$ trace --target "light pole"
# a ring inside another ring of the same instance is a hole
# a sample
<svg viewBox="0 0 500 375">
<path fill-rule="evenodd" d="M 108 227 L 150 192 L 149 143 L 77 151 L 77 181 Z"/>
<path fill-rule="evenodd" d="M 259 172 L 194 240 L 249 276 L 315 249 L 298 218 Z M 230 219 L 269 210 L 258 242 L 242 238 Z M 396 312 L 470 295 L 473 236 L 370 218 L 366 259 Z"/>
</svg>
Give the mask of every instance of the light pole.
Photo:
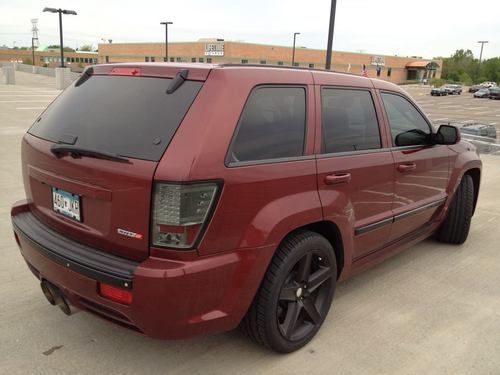
<svg viewBox="0 0 500 375">
<path fill-rule="evenodd" d="M 294 66 L 295 60 L 295 53 L 296 37 L 298 35 L 300 35 L 300 32 L 296 32 L 294 33 L 293 44 L 292 61 L 292 67 Z"/>
<path fill-rule="evenodd" d="M 64 64 L 63 41 L 63 37 L 62 18 L 62 14 L 73 15 L 77 15 L 77 13 L 73 10 L 69 10 L 58 8 L 59 9 L 53 8 L 49 8 L 47 7 L 43 9 L 43 12 L 59 13 L 59 20 L 60 42 L 61 64 L 61 68 L 65 68 Z"/>
<path fill-rule="evenodd" d="M 480 67 L 482 59 L 483 48 L 485 43 L 488 43 L 488 41 L 479 41 L 477 42 L 481 44 L 481 49 L 480 54 L 478 68 L 478 77 L 480 74 Z"/>
<path fill-rule="evenodd" d="M 169 24 L 173 24 L 173 22 L 167 21 L 166 22 L 162 22 L 159 24 L 164 25 L 165 25 L 165 62 L 168 62 L 168 26 Z"/>
<path fill-rule="evenodd" d="M 336 0 L 332 0 L 331 5 L 330 22 L 329 27 L 328 40 L 326 56 L 325 68 L 326 70 L 330 70 L 331 66 L 332 54 L 332 48 L 334 29 L 335 18 L 336 8 Z"/>
<path fill-rule="evenodd" d="M 35 63 L 35 54 L 34 47 L 35 49 L 34 42 L 36 39 L 38 42 L 38 38 L 36 38 L 32 37 L 32 64 L 34 67 Z"/>
</svg>

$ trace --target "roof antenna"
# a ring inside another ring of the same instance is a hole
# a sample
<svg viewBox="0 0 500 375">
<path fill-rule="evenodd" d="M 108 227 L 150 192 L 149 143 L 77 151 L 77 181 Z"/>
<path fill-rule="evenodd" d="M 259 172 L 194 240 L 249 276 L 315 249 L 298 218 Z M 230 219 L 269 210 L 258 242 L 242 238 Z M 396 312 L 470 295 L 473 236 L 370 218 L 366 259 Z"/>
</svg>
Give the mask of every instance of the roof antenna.
<svg viewBox="0 0 500 375">
<path fill-rule="evenodd" d="M 171 94 L 177 90 L 184 82 L 187 78 L 188 74 L 188 70 L 184 69 L 179 71 L 171 82 L 166 92 L 167 94 Z"/>
</svg>

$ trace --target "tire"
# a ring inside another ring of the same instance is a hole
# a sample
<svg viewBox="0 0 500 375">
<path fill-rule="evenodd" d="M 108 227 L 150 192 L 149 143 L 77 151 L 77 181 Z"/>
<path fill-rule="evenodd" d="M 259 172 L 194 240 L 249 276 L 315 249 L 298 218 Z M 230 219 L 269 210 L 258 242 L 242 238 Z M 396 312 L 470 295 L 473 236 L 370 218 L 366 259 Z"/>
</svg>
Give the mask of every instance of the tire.
<svg viewBox="0 0 500 375">
<path fill-rule="evenodd" d="M 472 178 L 470 175 L 464 175 L 458 187 L 447 215 L 438 233 L 437 237 L 439 241 L 454 244 L 463 244 L 467 238 L 469 232 L 473 210 L 474 196 L 474 186 Z"/>
<path fill-rule="evenodd" d="M 337 265 L 334 251 L 328 240 L 315 232 L 307 231 L 300 231 L 286 238 L 278 248 L 248 311 L 240 324 L 240 328 L 244 334 L 257 343 L 277 352 L 288 353 L 299 349 L 308 343 L 319 330 L 327 315 L 331 305 L 335 291 L 337 275 Z"/>
</svg>

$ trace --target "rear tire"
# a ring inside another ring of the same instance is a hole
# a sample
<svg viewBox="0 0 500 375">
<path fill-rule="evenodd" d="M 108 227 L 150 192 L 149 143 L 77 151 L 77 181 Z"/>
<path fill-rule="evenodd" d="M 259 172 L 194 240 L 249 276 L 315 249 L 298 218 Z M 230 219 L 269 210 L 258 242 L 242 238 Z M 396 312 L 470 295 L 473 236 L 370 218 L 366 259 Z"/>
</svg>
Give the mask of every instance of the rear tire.
<svg viewBox="0 0 500 375">
<path fill-rule="evenodd" d="M 470 175 L 464 175 L 458 187 L 449 210 L 446 218 L 438 233 L 437 237 L 439 241 L 454 244 L 463 244 L 467 238 L 469 232 L 473 210 L 474 194 L 474 186 L 472 178 Z"/>
<path fill-rule="evenodd" d="M 299 349 L 308 343 L 319 330 L 329 311 L 335 290 L 337 274 L 337 265 L 334 251 L 328 240 L 315 232 L 305 231 L 300 231 L 284 240 L 276 252 L 266 273 L 259 289 L 246 315 L 240 324 L 240 328 L 244 334 L 259 344 L 277 352 L 286 353 Z"/>
</svg>

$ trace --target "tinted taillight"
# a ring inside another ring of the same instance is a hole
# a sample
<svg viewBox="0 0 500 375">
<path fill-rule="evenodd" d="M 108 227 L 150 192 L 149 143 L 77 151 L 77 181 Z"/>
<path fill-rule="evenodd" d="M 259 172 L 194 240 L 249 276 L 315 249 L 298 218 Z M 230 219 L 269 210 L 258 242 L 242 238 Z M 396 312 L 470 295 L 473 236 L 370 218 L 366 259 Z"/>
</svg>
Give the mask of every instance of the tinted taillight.
<svg viewBox="0 0 500 375">
<path fill-rule="evenodd" d="M 152 224 L 152 245 L 156 246 L 186 249 L 193 247 L 196 241 L 201 234 L 201 230 L 208 217 L 218 192 L 218 185 L 214 183 L 180 184 L 156 183 L 154 190 L 154 198 Z"/>
</svg>

